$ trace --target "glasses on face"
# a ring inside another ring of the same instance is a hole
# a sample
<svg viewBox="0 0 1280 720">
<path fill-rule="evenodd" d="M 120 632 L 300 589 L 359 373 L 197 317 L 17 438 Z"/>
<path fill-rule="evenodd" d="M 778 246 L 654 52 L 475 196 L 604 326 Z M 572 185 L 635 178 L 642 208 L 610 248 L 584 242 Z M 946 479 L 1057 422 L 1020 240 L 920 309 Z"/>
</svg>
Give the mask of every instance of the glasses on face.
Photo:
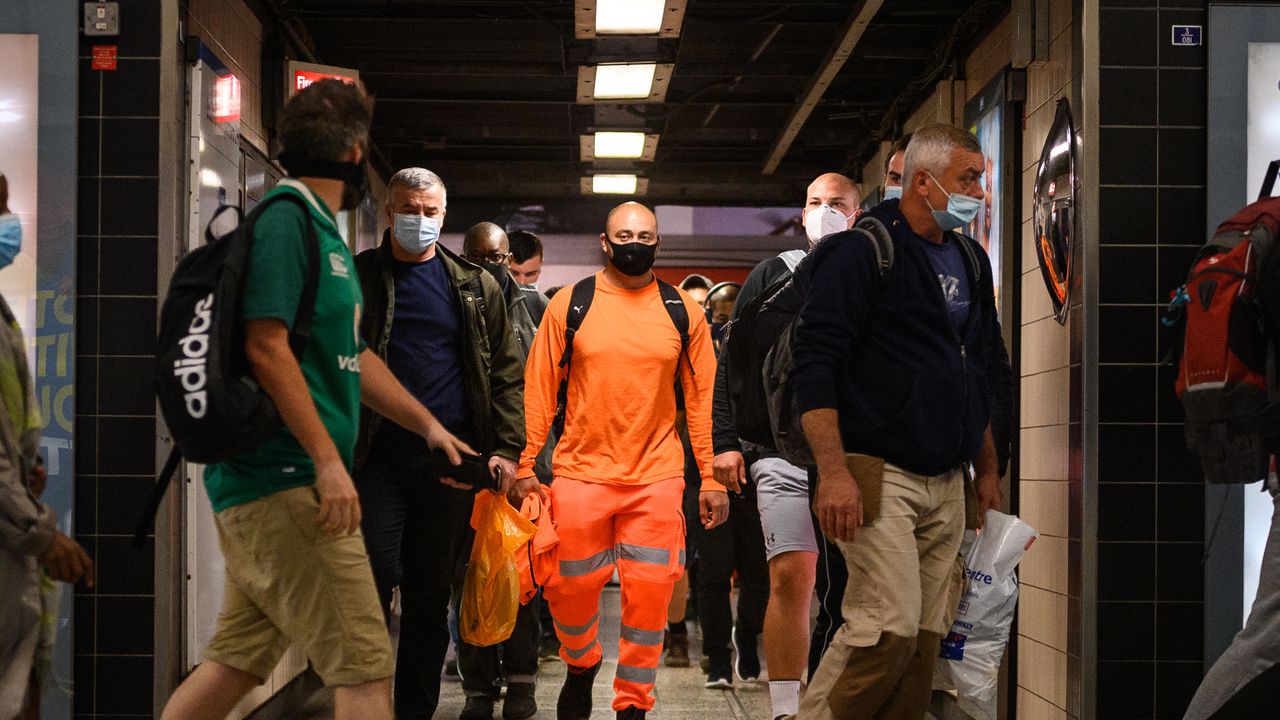
<svg viewBox="0 0 1280 720">
<path fill-rule="evenodd" d="M 487 254 L 469 253 L 463 254 L 463 258 L 473 263 L 479 264 L 487 262 L 497 264 L 506 263 L 511 256 L 510 252 L 504 253 L 495 251 Z"/>
</svg>

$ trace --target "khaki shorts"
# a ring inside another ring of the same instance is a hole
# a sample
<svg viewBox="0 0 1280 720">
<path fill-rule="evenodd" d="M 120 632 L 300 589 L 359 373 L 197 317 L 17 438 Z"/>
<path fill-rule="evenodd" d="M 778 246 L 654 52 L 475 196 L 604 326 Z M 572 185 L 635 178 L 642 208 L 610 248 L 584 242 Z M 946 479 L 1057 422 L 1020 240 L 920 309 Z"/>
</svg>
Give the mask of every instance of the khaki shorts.
<svg viewBox="0 0 1280 720">
<path fill-rule="evenodd" d="M 351 686 L 391 677 L 395 669 L 390 642 L 361 533 L 340 537 L 323 531 L 318 525 L 319 499 L 313 486 L 287 490 L 214 514 L 226 567 L 224 598 L 217 629 L 204 654 L 205 658 L 249 673 L 265 680 L 291 643 L 301 648 L 327 686 Z"/>
</svg>

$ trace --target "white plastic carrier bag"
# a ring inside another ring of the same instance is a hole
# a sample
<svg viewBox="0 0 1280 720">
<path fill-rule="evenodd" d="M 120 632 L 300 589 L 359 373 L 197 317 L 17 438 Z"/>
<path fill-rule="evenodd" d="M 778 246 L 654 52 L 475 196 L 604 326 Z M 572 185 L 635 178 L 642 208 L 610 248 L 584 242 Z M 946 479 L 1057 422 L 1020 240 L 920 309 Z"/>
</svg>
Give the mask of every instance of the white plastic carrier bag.
<svg viewBox="0 0 1280 720">
<path fill-rule="evenodd" d="M 1017 517 L 990 510 L 985 515 L 983 528 L 974 537 L 968 536 L 961 550 L 966 562 L 966 582 L 951 630 L 941 643 L 940 661 L 935 664 L 935 688 L 954 691 L 960 709 L 975 720 L 995 720 L 997 716 L 997 695 L 999 670 L 1007 643 L 1018 598 L 1016 567 L 1039 535 L 1036 531 Z"/>
</svg>

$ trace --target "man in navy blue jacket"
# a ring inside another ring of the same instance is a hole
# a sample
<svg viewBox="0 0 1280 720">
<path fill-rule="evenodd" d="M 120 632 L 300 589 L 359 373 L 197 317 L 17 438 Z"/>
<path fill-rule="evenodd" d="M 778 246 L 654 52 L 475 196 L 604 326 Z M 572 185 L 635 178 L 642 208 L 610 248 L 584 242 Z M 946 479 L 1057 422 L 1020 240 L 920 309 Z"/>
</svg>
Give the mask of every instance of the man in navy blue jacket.
<svg viewBox="0 0 1280 720">
<path fill-rule="evenodd" d="M 933 664 L 955 608 L 947 608 L 947 589 L 965 525 L 964 465 L 974 463 L 980 512 L 999 504 L 1001 492 L 988 400 L 989 379 L 1000 374 L 999 335 L 989 258 L 978 244 L 954 231 L 968 223 L 981 206 L 984 159 L 976 138 L 959 128 L 939 123 L 916 132 L 906 152 L 903 199 L 882 204 L 868 212 L 889 230 L 895 256 L 889 272 L 882 272 L 875 244 L 858 232 L 841 233 L 816 248 L 811 283 L 796 335 L 792 384 L 804 431 L 817 463 L 819 478 L 814 507 L 824 534 L 838 542 L 849 571 L 842 625 L 810 683 L 800 711 L 800 718 L 923 718 L 929 700 Z"/>
</svg>

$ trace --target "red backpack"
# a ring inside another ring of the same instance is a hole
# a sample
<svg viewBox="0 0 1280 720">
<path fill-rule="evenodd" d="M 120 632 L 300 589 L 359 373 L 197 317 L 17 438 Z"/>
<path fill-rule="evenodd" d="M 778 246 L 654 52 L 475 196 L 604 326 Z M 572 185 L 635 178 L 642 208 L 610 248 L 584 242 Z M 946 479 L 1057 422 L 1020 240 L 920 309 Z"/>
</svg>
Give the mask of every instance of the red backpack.
<svg viewBox="0 0 1280 720">
<path fill-rule="evenodd" d="M 1210 483 L 1251 483 L 1267 477 L 1270 455 L 1280 451 L 1280 394 L 1277 390 L 1275 354 L 1266 308 L 1273 305 L 1266 296 L 1280 291 L 1261 278 L 1272 276 L 1273 248 L 1280 231 L 1280 198 L 1267 198 L 1246 206 L 1219 227 L 1197 256 L 1185 286 L 1179 289 L 1170 308 L 1184 313 L 1185 331 L 1176 390 L 1184 408 L 1187 446 L 1199 455 L 1206 478 Z"/>
</svg>

